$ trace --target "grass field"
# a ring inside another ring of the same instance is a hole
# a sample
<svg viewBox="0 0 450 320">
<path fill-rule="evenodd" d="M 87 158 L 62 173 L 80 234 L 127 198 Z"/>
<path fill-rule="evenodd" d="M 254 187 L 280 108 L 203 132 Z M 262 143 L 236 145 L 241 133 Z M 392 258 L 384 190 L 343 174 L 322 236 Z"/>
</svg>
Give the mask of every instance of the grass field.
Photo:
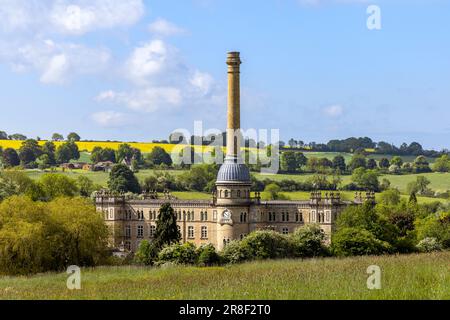
<svg viewBox="0 0 450 320">
<path fill-rule="evenodd" d="M 431 182 L 430 187 L 434 190 L 439 191 L 437 190 L 443 191 L 450 190 L 450 173 L 427 173 L 423 174 L 395 175 L 386 175 L 380 176 L 380 181 L 384 178 L 388 179 L 391 183 L 392 187 L 398 188 L 401 192 L 405 192 L 407 184 L 412 181 L 415 181 L 418 175 L 425 176 Z M 286 174 L 268 175 L 256 174 L 256 176 L 259 180 L 270 179 L 275 181 L 279 181 L 287 179 L 296 181 L 303 182 L 312 177 L 313 175 L 309 174 L 293 175 Z M 348 176 L 341 176 L 344 185 L 351 182 L 351 176 L 347 175 Z"/>
<path fill-rule="evenodd" d="M 138 267 L 104 267 L 93 269 L 83 269 L 81 275 L 81 290 L 71 292 L 66 288 L 67 274 L 47 274 L 30 277 L 0 277 L 0 299 L 98 299 L 166 300 L 189 299 L 197 300 L 210 299 L 283 300 L 342 299 L 450 299 L 450 272 L 449 268 L 450 252 L 441 253 L 370 257 L 361 257 L 340 259 L 334 258 L 302 260 L 285 260 L 256 262 L 233 266 L 209 268 L 183 267 L 150 268 Z M 371 290 L 367 289 L 367 268 L 372 265 L 381 267 L 381 290 Z"/>
</svg>

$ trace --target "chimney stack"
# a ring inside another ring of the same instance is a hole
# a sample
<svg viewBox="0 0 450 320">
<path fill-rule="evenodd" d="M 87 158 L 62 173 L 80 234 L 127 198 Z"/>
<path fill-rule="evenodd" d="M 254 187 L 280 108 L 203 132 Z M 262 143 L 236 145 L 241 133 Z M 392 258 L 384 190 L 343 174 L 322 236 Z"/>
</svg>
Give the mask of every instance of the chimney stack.
<svg viewBox="0 0 450 320">
<path fill-rule="evenodd" d="M 239 158 L 241 141 L 240 126 L 240 69 L 241 61 L 239 52 L 229 52 L 227 57 L 228 73 L 228 115 L 227 138 L 227 158 L 232 158 L 236 161 Z"/>
</svg>

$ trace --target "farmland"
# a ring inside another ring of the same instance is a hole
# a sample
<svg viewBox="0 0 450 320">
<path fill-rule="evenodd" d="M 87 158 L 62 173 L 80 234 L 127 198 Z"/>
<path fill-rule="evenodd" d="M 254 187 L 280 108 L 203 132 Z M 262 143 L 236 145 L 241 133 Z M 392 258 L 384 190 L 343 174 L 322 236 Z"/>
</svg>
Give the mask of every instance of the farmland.
<svg viewBox="0 0 450 320">
<path fill-rule="evenodd" d="M 159 268 L 151 268 L 131 266 L 121 267 L 101 267 L 93 269 L 83 269 L 81 275 L 81 290 L 70 291 L 66 287 L 67 273 L 46 274 L 29 277 L 0 277 L 0 299 L 84 299 L 89 300 L 104 299 L 167 300 L 190 299 L 194 300 L 215 299 L 273 300 L 348 299 L 450 299 L 450 273 L 448 267 L 450 251 L 436 253 L 387 256 L 373 256 L 346 258 L 322 258 L 318 259 L 261 261 L 222 267 L 202 268 L 178 266 Z M 374 264 L 381 268 L 381 290 L 367 290 L 367 267 Z"/>
</svg>

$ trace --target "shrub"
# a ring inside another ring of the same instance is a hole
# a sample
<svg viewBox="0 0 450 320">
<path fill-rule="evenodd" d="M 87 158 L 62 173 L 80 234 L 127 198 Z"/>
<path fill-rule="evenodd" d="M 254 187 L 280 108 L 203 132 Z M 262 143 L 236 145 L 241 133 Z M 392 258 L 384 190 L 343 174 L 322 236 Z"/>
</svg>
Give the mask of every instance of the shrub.
<svg viewBox="0 0 450 320">
<path fill-rule="evenodd" d="M 389 243 L 379 240 L 369 231 L 359 228 L 343 228 L 334 235 L 332 239 L 332 252 L 338 256 L 349 256 L 372 255 L 387 253 L 392 249 Z"/>
<path fill-rule="evenodd" d="M 250 234 L 242 240 L 242 245 L 246 247 L 252 259 L 271 259 L 284 258 L 290 256 L 292 252 L 292 247 L 286 236 L 274 231 L 257 231 Z"/>
<path fill-rule="evenodd" d="M 438 241 L 436 238 L 427 237 L 420 241 L 417 245 L 417 249 L 422 252 L 429 252 L 436 251 L 440 251 L 442 250 L 442 246 Z"/>
<path fill-rule="evenodd" d="M 243 262 L 251 259 L 251 254 L 249 250 L 248 246 L 244 246 L 241 241 L 231 241 L 230 243 L 226 245 L 221 254 L 222 258 L 225 263 L 228 263 L 233 264 Z"/>
<path fill-rule="evenodd" d="M 311 257 L 322 256 L 326 254 L 326 249 L 323 243 L 325 239 L 325 234 L 321 228 L 317 225 L 307 225 L 296 230 L 289 238 L 291 242 L 293 249 L 293 255 L 296 257 Z"/>
<path fill-rule="evenodd" d="M 183 244 L 179 244 L 179 243 L 168 246 L 164 248 L 159 252 L 158 257 L 158 263 L 163 264 L 169 262 L 182 265 L 195 264 L 197 263 L 198 255 L 195 245 L 189 242 Z"/>
<path fill-rule="evenodd" d="M 220 257 L 216 251 L 215 247 L 211 244 L 206 244 L 208 245 L 204 245 L 200 246 L 197 250 L 198 262 L 199 266 L 211 266 L 216 265 L 220 263 Z"/>
<path fill-rule="evenodd" d="M 140 244 L 138 250 L 135 255 L 134 261 L 139 264 L 147 265 L 151 265 L 154 263 L 158 256 L 158 248 L 152 243 L 146 240 L 143 240 Z"/>
</svg>

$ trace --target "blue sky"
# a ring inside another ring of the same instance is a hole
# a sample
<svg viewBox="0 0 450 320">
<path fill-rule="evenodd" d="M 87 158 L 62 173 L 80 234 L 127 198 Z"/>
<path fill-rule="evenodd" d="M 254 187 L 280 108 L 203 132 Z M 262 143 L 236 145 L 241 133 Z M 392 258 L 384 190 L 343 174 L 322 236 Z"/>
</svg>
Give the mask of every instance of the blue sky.
<svg viewBox="0 0 450 320">
<path fill-rule="evenodd" d="M 326 142 L 330 139 L 363 136 L 394 143 L 418 141 L 428 148 L 449 148 L 450 132 L 450 0 L 381 0 L 377 1 L 351 0 L 226 0 L 0 0 L 0 106 L 1 110 L 0 129 L 12 134 L 18 132 L 34 137 L 49 138 L 52 133 L 76 131 L 85 139 L 141 141 L 166 138 L 176 128 L 185 128 L 192 131 L 194 120 L 203 120 L 205 128 L 225 129 L 226 93 L 226 51 L 240 51 L 242 56 L 242 123 L 245 128 L 280 129 L 281 138 L 286 141 L 292 137 L 306 141 Z M 366 9 L 371 3 L 381 8 L 382 30 L 368 30 Z"/>
</svg>

